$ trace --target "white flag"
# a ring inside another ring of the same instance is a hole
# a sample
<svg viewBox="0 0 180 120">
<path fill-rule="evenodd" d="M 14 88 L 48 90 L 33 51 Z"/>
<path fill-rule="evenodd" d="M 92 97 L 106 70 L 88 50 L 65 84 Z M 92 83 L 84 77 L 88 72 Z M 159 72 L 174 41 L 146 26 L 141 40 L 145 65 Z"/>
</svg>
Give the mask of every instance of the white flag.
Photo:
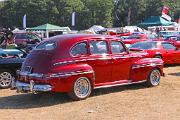
<svg viewBox="0 0 180 120">
<path fill-rule="evenodd" d="M 75 26 L 75 12 L 73 12 L 72 15 L 72 26 Z"/>
<path fill-rule="evenodd" d="M 23 29 L 26 30 L 26 13 L 23 17 Z"/>
</svg>

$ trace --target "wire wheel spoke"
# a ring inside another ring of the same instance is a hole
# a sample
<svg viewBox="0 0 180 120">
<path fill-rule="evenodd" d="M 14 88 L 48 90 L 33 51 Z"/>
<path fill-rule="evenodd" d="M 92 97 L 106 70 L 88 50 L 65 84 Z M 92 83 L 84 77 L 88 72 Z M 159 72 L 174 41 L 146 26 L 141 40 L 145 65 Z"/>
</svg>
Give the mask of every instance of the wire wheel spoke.
<svg viewBox="0 0 180 120">
<path fill-rule="evenodd" d="M 160 74 L 158 70 L 153 70 L 155 71 L 152 71 L 150 78 L 152 84 L 154 85 L 158 85 L 160 80 Z"/>
<path fill-rule="evenodd" d="M 75 82 L 74 91 L 76 95 L 77 96 L 81 98 L 83 98 L 89 95 L 91 88 L 90 87 L 90 83 L 88 79 L 84 78 L 81 78 L 79 79 Z"/>
</svg>

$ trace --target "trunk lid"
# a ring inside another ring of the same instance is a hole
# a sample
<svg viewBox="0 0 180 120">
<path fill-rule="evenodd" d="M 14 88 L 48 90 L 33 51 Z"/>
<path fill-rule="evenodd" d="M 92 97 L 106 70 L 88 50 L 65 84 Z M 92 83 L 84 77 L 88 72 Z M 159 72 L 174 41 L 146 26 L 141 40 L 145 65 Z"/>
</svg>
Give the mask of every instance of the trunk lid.
<svg viewBox="0 0 180 120">
<path fill-rule="evenodd" d="M 44 74 L 49 72 L 51 70 L 53 57 L 53 52 L 45 51 L 38 50 L 34 50 L 33 52 L 32 50 L 32 53 L 28 55 L 25 61 L 22 66 L 21 70 L 22 72 L 35 73 L 40 73 Z"/>
</svg>

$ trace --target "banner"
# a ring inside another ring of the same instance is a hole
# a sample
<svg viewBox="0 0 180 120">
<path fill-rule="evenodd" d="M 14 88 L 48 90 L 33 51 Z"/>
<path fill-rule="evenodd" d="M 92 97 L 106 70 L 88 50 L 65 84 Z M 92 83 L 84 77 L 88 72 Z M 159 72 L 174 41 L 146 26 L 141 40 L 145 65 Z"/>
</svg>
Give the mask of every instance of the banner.
<svg viewBox="0 0 180 120">
<path fill-rule="evenodd" d="M 75 12 L 73 12 L 72 15 L 72 26 L 75 26 Z"/>
<path fill-rule="evenodd" d="M 26 13 L 23 17 L 23 29 L 26 30 Z"/>
</svg>

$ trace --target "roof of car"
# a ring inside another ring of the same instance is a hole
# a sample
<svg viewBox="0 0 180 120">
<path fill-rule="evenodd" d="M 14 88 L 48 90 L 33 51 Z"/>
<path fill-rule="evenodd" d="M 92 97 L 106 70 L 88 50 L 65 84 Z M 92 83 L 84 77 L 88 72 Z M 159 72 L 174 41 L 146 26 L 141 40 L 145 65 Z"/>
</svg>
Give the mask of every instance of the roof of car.
<svg viewBox="0 0 180 120">
<path fill-rule="evenodd" d="M 109 39 L 121 39 L 113 36 L 106 35 L 94 34 L 67 34 L 65 35 L 59 35 L 52 37 L 46 40 L 49 40 L 61 42 L 67 41 L 66 42 L 72 41 L 76 42 L 82 40 L 82 39 L 87 40 L 90 38 L 98 39 L 102 39 L 103 41 L 104 38 Z"/>
<path fill-rule="evenodd" d="M 137 42 L 134 44 L 139 43 L 145 43 L 143 44 L 152 43 L 171 43 L 166 41 L 162 41 L 158 40 L 160 41 L 156 40 L 158 41 L 145 41 Z"/>
</svg>

